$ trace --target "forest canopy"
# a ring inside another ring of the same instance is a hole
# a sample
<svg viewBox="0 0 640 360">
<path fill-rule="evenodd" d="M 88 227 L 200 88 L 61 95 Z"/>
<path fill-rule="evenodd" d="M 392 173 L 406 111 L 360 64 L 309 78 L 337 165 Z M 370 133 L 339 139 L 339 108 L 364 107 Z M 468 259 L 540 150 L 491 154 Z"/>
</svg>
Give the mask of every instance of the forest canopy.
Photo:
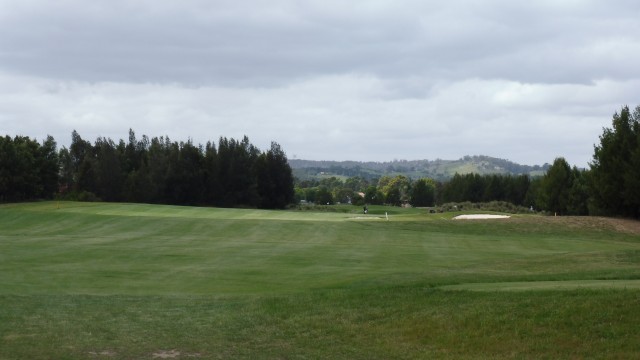
<svg viewBox="0 0 640 360">
<path fill-rule="evenodd" d="M 262 151 L 250 143 L 246 136 L 241 140 L 220 138 L 217 146 L 209 141 L 205 146 L 195 145 L 191 141 L 181 142 L 170 141 L 169 137 L 150 138 L 145 135 L 138 139 L 130 129 L 128 141 L 121 140 L 116 143 L 112 139 L 100 137 L 93 143 L 83 139 L 77 131 L 72 131 L 72 141 L 69 148 L 64 147 L 57 153 L 55 140 L 50 136 L 41 144 L 26 137 L 17 136 L 0 138 L 0 201 L 4 202 L 51 198 L 55 194 L 70 200 L 94 200 L 234 207 L 284 208 L 293 201 L 293 177 L 285 153 L 277 143 L 273 142 L 267 151 Z"/>
</svg>

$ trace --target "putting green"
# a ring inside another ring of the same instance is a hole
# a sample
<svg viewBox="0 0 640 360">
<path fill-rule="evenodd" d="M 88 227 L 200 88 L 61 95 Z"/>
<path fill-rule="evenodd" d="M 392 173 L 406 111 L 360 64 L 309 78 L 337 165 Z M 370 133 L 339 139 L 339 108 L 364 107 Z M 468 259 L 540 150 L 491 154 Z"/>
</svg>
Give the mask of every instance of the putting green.
<svg viewBox="0 0 640 360">
<path fill-rule="evenodd" d="M 519 291 L 542 290 L 565 290 L 588 289 L 640 289 L 640 280 L 573 280 L 569 281 L 543 281 L 521 282 L 476 283 L 471 283 L 441 286 L 440 289 L 447 290 L 491 291 Z"/>
</svg>

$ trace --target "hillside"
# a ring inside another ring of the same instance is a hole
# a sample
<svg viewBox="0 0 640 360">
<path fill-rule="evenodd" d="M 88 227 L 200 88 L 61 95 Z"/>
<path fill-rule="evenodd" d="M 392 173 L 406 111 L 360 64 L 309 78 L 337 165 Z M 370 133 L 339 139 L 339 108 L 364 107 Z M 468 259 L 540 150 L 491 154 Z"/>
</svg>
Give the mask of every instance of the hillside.
<svg viewBox="0 0 640 360">
<path fill-rule="evenodd" d="M 446 180 L 457 173 L 462 174 L 472 173 L 485 174 L 509 174 L 513 175 L 526 174 L 533 176 L 540 176 L 549 168 L 549 164 L 531 166 L 518 164 L 508 160 L 484 156 L 466 156 L 457 160 L 396 160 L 389 162 L 327 161 L 319 161 L 290 159 L 289 163 L 293 170 L 294 176 L 300 179 L 322 178 L 327 176 L 348 177 L 360 176 L 369 179 L 384 176 L 404 175 L 413 178 L 429 177 L 438 180 Z"/>
</svg>

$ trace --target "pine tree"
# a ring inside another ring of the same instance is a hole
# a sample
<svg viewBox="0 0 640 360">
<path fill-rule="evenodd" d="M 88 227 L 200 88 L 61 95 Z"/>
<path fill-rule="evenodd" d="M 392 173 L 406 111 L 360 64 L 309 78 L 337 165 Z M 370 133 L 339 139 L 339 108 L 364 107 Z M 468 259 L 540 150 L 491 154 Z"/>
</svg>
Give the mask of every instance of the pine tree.
<svg viewBox="0 0 640 360">
<path fill-rule="evenodd" d="M 555 159 L 554 163 L 545 175 L 542 180 L 538 203 L 545 209 L 559 215 L 567 213 L 569 202 L 569 193 L 573 183 L 573 178 L 570 166 L 564 158 L 560 157 Z"/>
<path fill-rule="evenodd" d="M 605 128 L 600 138 L 600 144 L 595 146 L 593 160 L 591 164 L 591 191 L 595 205 L 595 210 L 605 214 L 640 217 L 640 172 L 640 135 L 640 106 L 636 108 L 632 115 L 627 105 L 618 113 L 614 114 L 612 122 L 612 128 Z"/>
</svg>

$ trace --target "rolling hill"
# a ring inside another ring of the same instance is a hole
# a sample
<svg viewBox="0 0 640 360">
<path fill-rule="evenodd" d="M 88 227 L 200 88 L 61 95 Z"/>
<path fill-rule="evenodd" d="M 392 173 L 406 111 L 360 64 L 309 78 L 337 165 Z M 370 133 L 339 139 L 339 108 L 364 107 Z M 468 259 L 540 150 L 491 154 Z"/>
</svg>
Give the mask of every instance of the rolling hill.
<svg viewBox="0 0 640 360">
<path fill-rule="evenodd" d="M 439 180 L 445 180 L 456 174 L 478 173 L 482 175 L 487 174 L 509 174 L 513 175 L 526 174 L 533 176 L 541 176 L 551 166 L 548 164 L 531 166 L 518 164 L 508 160 L 485 156 L 466 156 L 457 160 L 396 160 L 389 162 L 328 161 L 320 161 L 293 159 L 289 159 L 289 163 L 293 170 L 293 175 L 299 179 L 317 179 L 329 176 L 344 177 L 351 177 L 358 176 L 368 179 L 381 177 L 385 175 L 389 176 L 404 175 L 414 179 L 418 178 L 427 177 Z"/>
</svg>

